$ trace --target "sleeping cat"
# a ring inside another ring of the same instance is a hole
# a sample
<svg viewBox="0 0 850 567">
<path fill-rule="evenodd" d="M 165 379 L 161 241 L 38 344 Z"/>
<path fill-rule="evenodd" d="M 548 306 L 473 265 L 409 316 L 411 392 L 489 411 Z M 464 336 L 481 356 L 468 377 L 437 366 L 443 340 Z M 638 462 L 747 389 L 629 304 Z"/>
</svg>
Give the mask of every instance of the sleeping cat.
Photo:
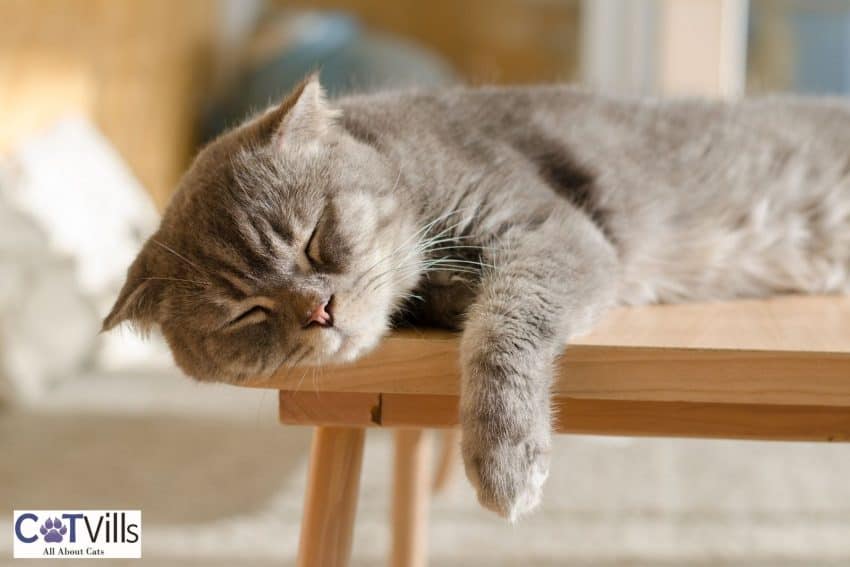
<svg viewBox="0 0 850 567">
<path fill-rule="evenodd" d="M 561 86 L 463 89 L 356 96 L 328 102 L 315 75 L 306 80 L 280 104 L 215 140 L 201 151 L 182 180 L 157 230 L 137 256 L 104 330 L 127 320 L 143 330 L 159 324 L 179 366 L 196 379 L 233 382 L 298 365 L 320 365 L 352 360 L 373 348 L 393 323 L 416 322 L 463 329 L 461 413 L 464 465 L 483 505 L 512 520 L 537 506 L 548 471 L 551 419 L 549 392 L 555 359 L 572 336 L 587 330 L 610 305 L 759 296 L 783 292 L 846 293 L 850 285 L 850 105 L 835 101 L 773 98 L 735 103 L 613 99 Z"/>
</svg>

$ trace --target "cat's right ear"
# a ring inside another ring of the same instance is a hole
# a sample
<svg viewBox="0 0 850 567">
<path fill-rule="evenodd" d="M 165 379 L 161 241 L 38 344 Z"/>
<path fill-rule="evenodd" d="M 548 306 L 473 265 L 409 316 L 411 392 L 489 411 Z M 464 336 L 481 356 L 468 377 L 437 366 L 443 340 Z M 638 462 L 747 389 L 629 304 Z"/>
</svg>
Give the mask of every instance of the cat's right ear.
<svg viewBox="0 0 850 567">
<path fill-rule="evenodd" d="M 279 148 L 308 148 L 320 142 L 331 130 L 339 113 L 329 103 L 323 88 L 319 81 L 318 73 L 314 73 L 303 81 L 271 112 L 269 117 L 273 131 L 272 136 L 272 143 Z"/>
<path fill-rule="evenodd" d="M 161 282 L 151 278 L 147 266 L 148 245 L 147 244 L 128 269 L 127 278 L 112 309 L 103 322 L 101 332 L 108 331 L 124 322 L 129 322 L 134 328 L 146 334 L 157 321 L 157 315 L 159 307 L 161 291 Z"/>
</svg>

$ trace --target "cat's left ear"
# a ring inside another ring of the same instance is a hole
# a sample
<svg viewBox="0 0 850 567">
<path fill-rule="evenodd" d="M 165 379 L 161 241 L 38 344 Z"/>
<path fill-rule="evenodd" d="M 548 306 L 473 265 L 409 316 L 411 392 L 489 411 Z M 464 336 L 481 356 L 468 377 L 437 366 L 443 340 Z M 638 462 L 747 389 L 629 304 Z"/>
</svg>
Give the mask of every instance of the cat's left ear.
<svg viewBox="0 0 850 567">
<path fill-rule="evenodd" d="M 149 241 L 134 261 L 128 270 L 126 280 L 113 307 L 103 322 L 101 332 L 108 331 L 124 322 L 129 322 L 138 330 L 143 333 L 147 333 L 156 322 L 159 309 L 162 287 L 160 278 L 152 278 L 149 269 L 149 258 L 151 253 Z"/>
<path fill-rule="evenodd" d="M 323 88 L 320 83 L 318 73 L 313 73 L 298 85 L 272 113 L 277 123 L 273 136 L 273 143 L 280 148 L 308 146 L 319 142 L 329 134 L 339 113 L 329 103 Z"/>
</svg>

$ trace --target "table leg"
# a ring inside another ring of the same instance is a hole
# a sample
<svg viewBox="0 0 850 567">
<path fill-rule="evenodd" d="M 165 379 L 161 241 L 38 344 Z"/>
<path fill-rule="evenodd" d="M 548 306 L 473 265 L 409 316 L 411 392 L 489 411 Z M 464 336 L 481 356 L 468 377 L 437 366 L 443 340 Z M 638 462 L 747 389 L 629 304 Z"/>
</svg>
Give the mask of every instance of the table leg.
<svg viewBox="0 0 850 567">
<path fill-rule="evenodd" d="M 395 436 L 395 456 L 392 525 L 392 542 L 391 563 L 392 567 L 425 567 L 427 560 L 428 535 L 427 530 L 431 488 L 431 437 L 427 431 L 420 429 L 397 429 Z"/>
<path fill-rule="evenodd" d="M 302 567 L 344 567 L 349 561 L 359 488 L 365 432 L 363 428 L 331 427 L 317 427 L 314 434 L 310 460 L 310 467 L 301 530 L 297 566 Z"/>
<path fill-rule="evenodd" d="M 445 490 L 452 483 L 458 467 L 457 463 L 460 456 L 460 429 L 456 427 L 445 429 L 440 433 L 442 438 L 441 442 L 440 455 L 437 462 L 436 471 L 434 475 L 433 492 L 439 493 Z"/>
</svg>

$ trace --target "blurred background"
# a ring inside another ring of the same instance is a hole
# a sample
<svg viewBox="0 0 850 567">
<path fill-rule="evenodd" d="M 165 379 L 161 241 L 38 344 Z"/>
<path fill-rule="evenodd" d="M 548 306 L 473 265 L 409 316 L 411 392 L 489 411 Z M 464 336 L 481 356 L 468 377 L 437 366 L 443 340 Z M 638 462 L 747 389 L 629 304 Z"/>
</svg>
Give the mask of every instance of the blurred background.
<svg viewBox="0 0 850 567">
<path fill-rule="evenodd" d="M 495 83 L 576 82 L 619 94 L 726 96 L 771 92 L 846 95 L 850 90 L 850 0 L 341 0 L 0 0 L 0 513 L 0 563 L 11 560 L 11 511 L 15 508 L 141 508 L 143 513 L 144 561 L 153 565 L 286 565 L 294 562 L 310 430 L 278 427 L 274 394 L 192 383 L 177 372 L 159 337 L 141 341 L 129 331 L 98 336 L 99 321 L 116 295 L 125 271 L 200 143 L 278 98 L 310 70 L 321 68 L 323 83 L 334 96 L 380 88 Z M 850 453 L 842 445 L 599 438 L 560 436 L 543 510 L 515 527 L 479 510 L 462 474 L 433 504 L 430 547 L 432 565 L 850 565 Z M 383 563 L 388 549 L 392 438 L 375 431 L 368 438 L 353 558 L 356 565 Z"/>
</svg>

